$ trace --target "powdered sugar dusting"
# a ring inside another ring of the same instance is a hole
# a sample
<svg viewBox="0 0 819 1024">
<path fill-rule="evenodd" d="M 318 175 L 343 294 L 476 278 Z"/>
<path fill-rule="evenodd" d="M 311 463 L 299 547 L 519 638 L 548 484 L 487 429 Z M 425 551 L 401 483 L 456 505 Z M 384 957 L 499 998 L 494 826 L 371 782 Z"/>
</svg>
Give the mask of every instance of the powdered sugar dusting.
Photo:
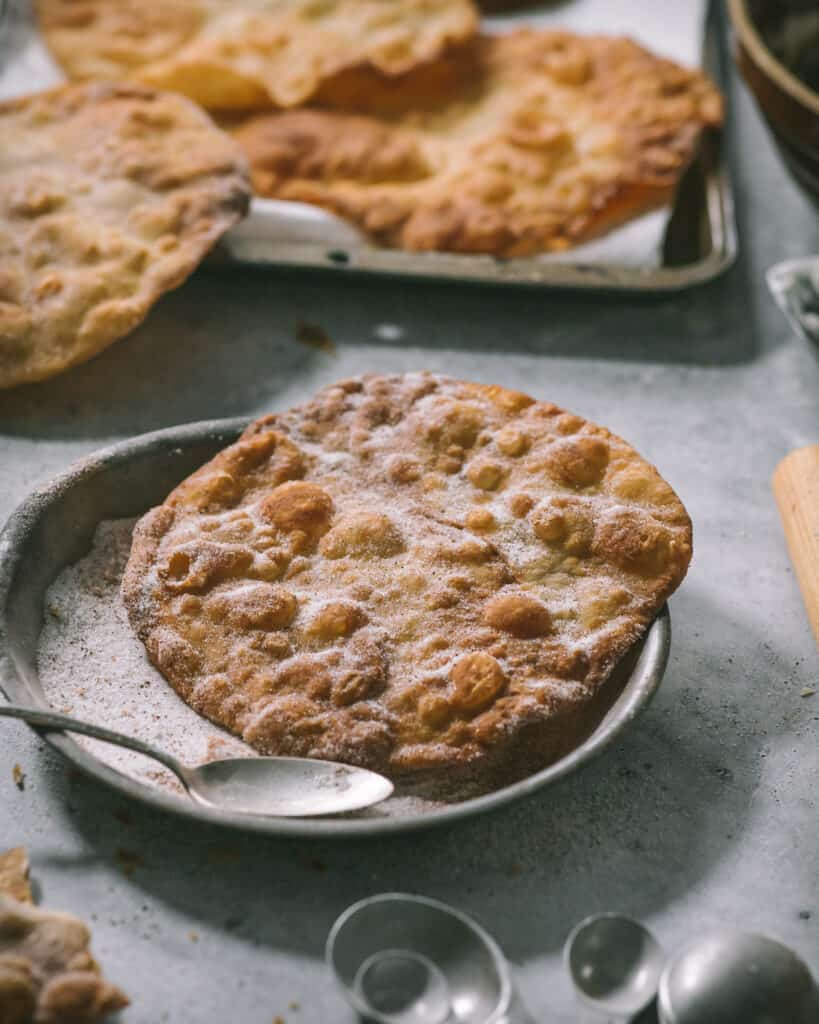
<svg viewBox="0 0 819 1024">
<path fill-rule="evenodd" d="M 102 522 L 97 529 L 91 551 L 81 560 L 65 569 L 48 590 L 45 605 L 45 619 L 39 642 L 38 669 L 45 696 L 54 708 L 74 717 L 135 736 L 192 765 L 222 758 L 259 755 L 251 747 L 198 715 L 180 699 L 147 658 L 143 646 L 131 627 L 118 590 L 128 556 L 135 519 Z M 151 788 L 177 792 L 183 800 L 181 786 L 165 768 L 137 753 L 77 735 L 76 740 L 105 764 Z M 444 802 L 400 793 L 377 806 L 345 817 L 411 816 L 445 806 Z"/>
<path fill-rule="evenodd" d="M 80 719 L 121 731 L 157 746 L 187 763 L 196 764 L 215 758 L 253 754 L 250 747 L 204 720 L 184 704 L 148 660 L 143 647 L 131 628 L 119 595 L 119 583 L 130 549 L 131 534 L 135 519 L 101 523 L 88 556 L 63 571 L 48 591 L 38 654 L 38 670 L 47 699 L 58 709 Z M 181 789 L 169 772 L 137 753 L 79 736 L 76 740 L 112 767 L 144 783 Z"/>
</svg>

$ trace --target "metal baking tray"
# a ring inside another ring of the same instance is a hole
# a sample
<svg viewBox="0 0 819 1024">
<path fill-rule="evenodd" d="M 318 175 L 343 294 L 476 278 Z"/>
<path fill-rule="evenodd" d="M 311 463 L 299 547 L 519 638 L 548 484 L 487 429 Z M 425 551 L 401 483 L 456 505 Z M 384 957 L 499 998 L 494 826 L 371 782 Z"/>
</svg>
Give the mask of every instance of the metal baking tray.
<svg viewBox="0 0 819 1024">
<path fill-rule="evenodd" d="M 162 500 L 179 482 L 237 437 L 249 420 L 233 419 L 200 422 L 150 433 L 113 445 L 76 463 L 55 480 L 36 491 L 13 514 L 0 536 L 0 686 L 10 701 L 33 708 L 49 708 L 37 672 L 37 644 L 43 621 L 45 593 L 58 574 L 89 552 L 97 525 L 104 520 L 138 516 Z M 644 637 L 621 662 L 608 684 L 613 702 L 603 721 L 587 740 L 562 760 L 523 780 L 488 794 L 411 817 L 274 819 L 207 809 L 179 796 L 150 787 L 114 770 L 65 734 L 44 732 L 44 739 L 82 771 L 147 804 L 181 815 L 250 831 L 289 836 L 340 838 L 406 832 L 459 820 L 503 806 L 552 785 L 591 760 L 616 739 L 648 704 L 661 682 L 669 654 L 671 632 L 669 610 L 663 609 Z"/>
<path fill-rule="evenodd" d="M 580 251 L 550 258 L 500 259 L 492 256 L 410 252 L 376 247 L 359 240 L 340 245 L 321 241 L 321 221 L 304 241 L 277 236 L 277 217 L 267 212 L 265 201 L 253 200 L 248 220 L 226 235 L 209 260 L 227 264 L 266 266 L 287 266 L 402 277 L 426 278 L 442 281 L 645 292 L 677 291 L 709 281 L 730 267 L 736 257 L 737 241 L 731 181 L 726 165 L 724 133 L 706 133 L 697 155 L 678 188 L 657 263 L 630 261 L 621 263 L 606 257 L 585 257 Z M 720 5 L 712 3 L 706 18 L 701 65 L 724 91 L 727 74 Z"/>
</svg>

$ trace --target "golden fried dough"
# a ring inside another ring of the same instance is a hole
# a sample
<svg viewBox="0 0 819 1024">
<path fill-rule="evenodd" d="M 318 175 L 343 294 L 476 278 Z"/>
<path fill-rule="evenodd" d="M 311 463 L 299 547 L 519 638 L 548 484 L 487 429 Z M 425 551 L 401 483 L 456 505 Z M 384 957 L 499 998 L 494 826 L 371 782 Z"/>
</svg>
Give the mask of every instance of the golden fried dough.
<svg viewBox="0 0 819 1024">
<path fill-rule="evenodd" d="M 460 773 L 508 778 L 554 761 L 587 737 L 609 704 L 604 684 L 619 659 L 645 630 L 684 575 L 692 552 L 689 516 L 670 487 L 629 445 L 600 427 L 519 393 L 416 372 L 402 376 L 372 376 L 341 381 L 302 406 L 259 420 L 139 521 L 123 583 L 123 600 L 151 659 L 188 704 L 265 753 L 333 759 L 367 766 L 397 778 L 454 778 Z"/>
<path fill-rule="evenodd" d="M 0 1021 L 8 1024 L 89 1024 L 128 1004 L 128 999 L 119 989 L 105 982 L 89 950 L 90 932 L 81 921 L 67 914 L 46 911 L 31 905 L 31 894 L 28 885 L 28 860 L 24 849 L 18 847 L 0 854 Z"/>
<path fill-rule="evenodd" d="M 0 290 L 0 388 L 40 380 L 88 359 L 136 327 L 163 293 L 181 284 L 218 240 L 245 212 L 250 198 L 245 163 L 235 143 L 189 100 L 135 85 L 72 85 L 0 104 Z"/>
<path fill-rule="evenodd" d="M 53 53 L 72 78 L 105 79 L 131 75 L 154 87 L 179 91 L 210 109 L 243 109 L 268 106 L 291 107 L 305 102 L 336 77 L 370 68 L 392 76 L 437 57 L 451 43 L 467 39 L 476 29 L 477 17 L 471 0 L 171 0 L 153 5 L 136 0 L 35 0 L 41 29 Z"/>
<path fill-rule="evenodd" d="M 340 86 L 321 98 L 334 109 L 291 111 L 259 115 L 239 126 L 235 133 L 250 159 L 254 189 L 259 195 L 317 204 L 352 221 L 379 245 L 415 250 L 438 250 L 512 257 L 564 249 L 599 235 L 641 212 L 668 202 L 693 155 L 703 128 L 721 122 L 721 96 L 704 75 L 659 58 L 628 39 L 578 36 L 564 32 L 524 30 L 501 36 L 481 36 L 433 65 L 391 82 L 372 76 L 366 87 Z"/>
</svg>

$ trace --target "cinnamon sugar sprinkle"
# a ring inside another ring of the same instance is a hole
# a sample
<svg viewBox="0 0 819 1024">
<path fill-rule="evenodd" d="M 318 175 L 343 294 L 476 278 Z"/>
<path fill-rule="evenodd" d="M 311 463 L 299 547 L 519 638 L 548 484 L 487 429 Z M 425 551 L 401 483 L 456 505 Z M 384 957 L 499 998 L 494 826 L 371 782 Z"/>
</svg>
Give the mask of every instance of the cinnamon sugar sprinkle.
<svg viewBox="0 0 819 1024">
<path fill-rule="evenodd" d="M 45 696 L 54 709 L 74 717 L 135 736 L 192 765 L 220 758 L 258 755 L 252 748 L 197 714 L 182 701 L 146 658 L 143 646 L 132 630 L 119 594 L 120 581 L 129 554 L 134 519 L 101 522 L 90 551 L 83 559 L 63 570 L 46 593 L 44 624 L 38 646 L 38 669 Z M 152 789 L 175 793 L 185 800 L 181 786 L 166 769 L 138 753 L 77 735 L 76 742 L 114 769 Z M 400 792 L 378 806 L 347 815 L 351 817 L 412 816 L 446 806 L 444 801 Z"/>
</svg>

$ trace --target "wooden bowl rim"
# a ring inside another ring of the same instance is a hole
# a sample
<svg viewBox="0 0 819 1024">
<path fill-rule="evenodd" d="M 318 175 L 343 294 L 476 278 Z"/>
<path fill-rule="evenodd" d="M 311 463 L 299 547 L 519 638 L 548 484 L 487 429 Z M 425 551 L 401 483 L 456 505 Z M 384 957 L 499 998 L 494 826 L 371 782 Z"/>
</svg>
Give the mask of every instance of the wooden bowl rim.
<svg viewBox="0 0 819 1024">
<path fill-rule="evenodd" d="M 741 43 L 759 69 L 793 99 L 819 117 L 819 95 L 812 90 L 775 57 L 763 39 L 750 16 L 748 9 L 748 0 L 728 0 L 730 17 Z"/>
</svg>

